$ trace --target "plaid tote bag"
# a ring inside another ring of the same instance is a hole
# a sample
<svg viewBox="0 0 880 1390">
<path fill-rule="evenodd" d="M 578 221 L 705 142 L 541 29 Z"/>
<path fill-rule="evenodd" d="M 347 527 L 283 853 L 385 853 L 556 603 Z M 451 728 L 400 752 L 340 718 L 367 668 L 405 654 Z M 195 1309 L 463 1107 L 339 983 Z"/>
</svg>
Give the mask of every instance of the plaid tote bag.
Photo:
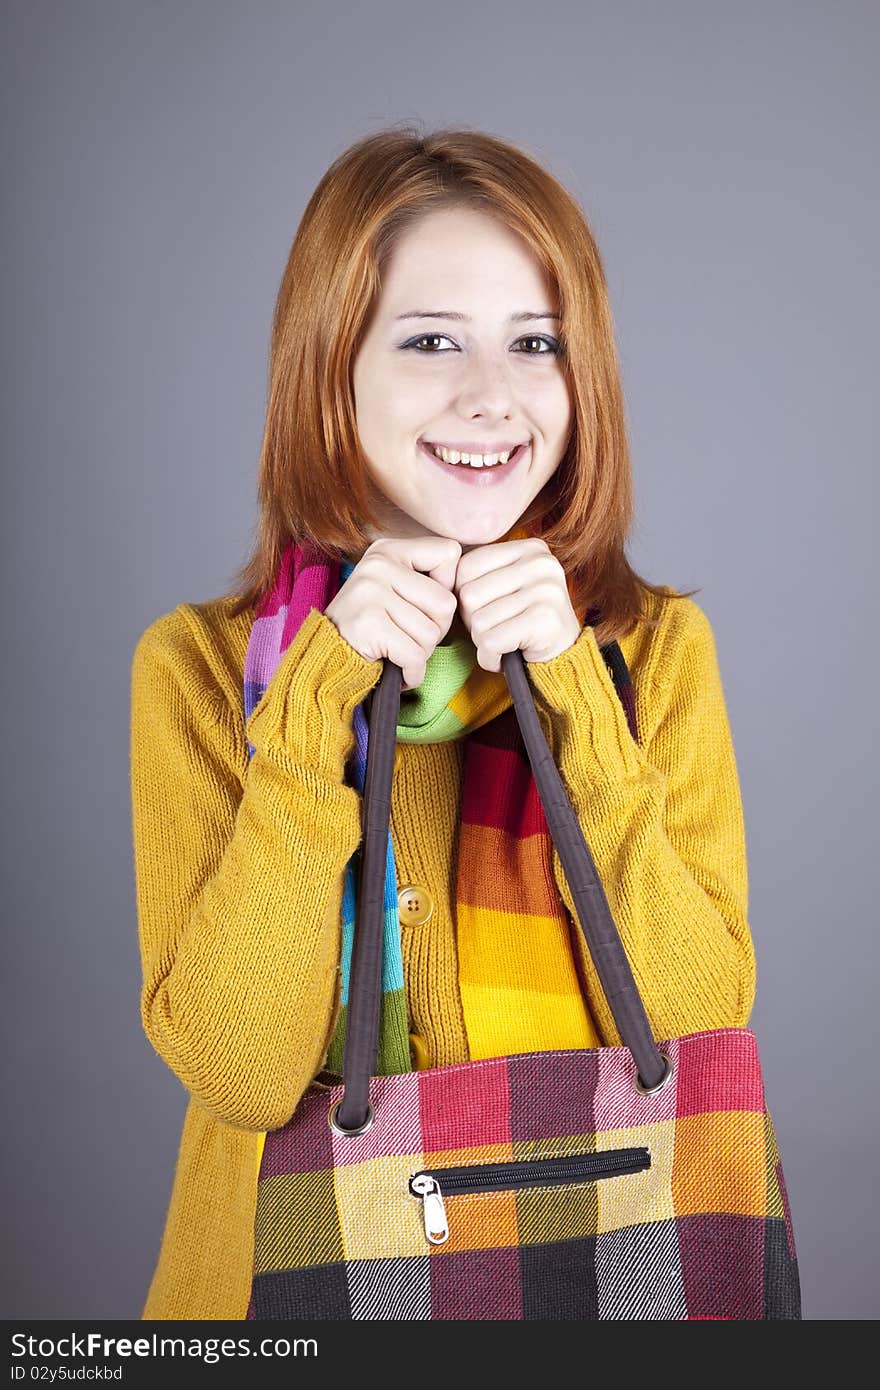
<svg viewBox="0 0 880 1390">
<path fill-rule="evenodd" d="M 371 699 L 358 898 L 341 1084 L 312 1081 L 287 1125 L 266 1135 L 258 1178 L 253 1279 L 246 1319 L 560 1320 L 655 1319 L 734 1320 L 801 1319 L 800 1284 L 790 1211 L 774 1129 L 766 1104 L 756 1038 L 747 1027 L 724 1028 L 655 1041 L 601 881 L 539 723 L 522 654 L 504 654 L 502 664 L 542 805 L 622 1046 L 521 1053 L 392 1075 L 375 1075 L 380 1021 L 383 894 L 402 669 L 387 660 Z M 612 642 L 602 649 L 626 669 L 620 647 Z"/>
</svg>

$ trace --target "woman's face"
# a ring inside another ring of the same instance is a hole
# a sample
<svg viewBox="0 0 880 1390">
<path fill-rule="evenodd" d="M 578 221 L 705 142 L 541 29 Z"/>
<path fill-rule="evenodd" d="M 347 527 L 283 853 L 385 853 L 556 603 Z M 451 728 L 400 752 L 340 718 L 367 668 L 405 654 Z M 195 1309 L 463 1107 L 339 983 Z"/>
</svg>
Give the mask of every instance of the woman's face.
<svg viewBox="0 0 880 1390">
<path fill-rule="evenodd" d="M 357 427 L 373 481 L 382 493 L 383 528 L 370 537 L 437 535 L 458 540 L 464 549 L 493 542 L 513 528 L 558 468 L 568 442 L 572 415 L 571 399 L 558 351 L 559 306 L 550 283 L 524 240 L 494 219 L 473 209 L 444 209 L 427 214 L 400 237 L 389 260 L 380 297 L 354 364 L 353 379 Z M 461 453 L 485 455 L 518 448 L 505 465 L 476 467 L 439 461 L 431 446 L 443 446 Z"/>
</svg>

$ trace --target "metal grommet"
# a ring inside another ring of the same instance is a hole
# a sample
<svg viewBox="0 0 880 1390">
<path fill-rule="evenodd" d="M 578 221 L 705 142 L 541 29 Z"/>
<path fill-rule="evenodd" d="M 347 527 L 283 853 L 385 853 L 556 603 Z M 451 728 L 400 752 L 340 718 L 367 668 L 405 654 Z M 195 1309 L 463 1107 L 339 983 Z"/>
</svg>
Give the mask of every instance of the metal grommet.
<svg viewBox="0 0 880 1390">
<path fill-rule="evenodd" d="M 654 1094 L 660 1091 L 667 1083 L 673 1072 L 673 1063 L 669 1055 L 661 1051 L 660 1056 L 663 1057 L 667 1065 L 664 1075 L 660 1081 L 651 1087 L 646 1087 L 642 1085 L 639 1077 L 638 1071 L 636 1068 L 634 1081 L 635 1089 L 639 1092 L 646 1095 Z"/>
<path fill-rule="evenodd" d="M 368 1101 L 368 1109 L 367 1116 L 363 1124 L 355 1129 L 345 1129 L 336 1122 L 336 1114 L 342 1102 L 342 1098 L 332 1105 L 328 1114 L 328 1124 L 334 1132 L 344 1137 L 354 1137 L 362 1134 L 371 1128 L 374 1118 L 374 1112 L 372 1104 Z"/>
</svg>

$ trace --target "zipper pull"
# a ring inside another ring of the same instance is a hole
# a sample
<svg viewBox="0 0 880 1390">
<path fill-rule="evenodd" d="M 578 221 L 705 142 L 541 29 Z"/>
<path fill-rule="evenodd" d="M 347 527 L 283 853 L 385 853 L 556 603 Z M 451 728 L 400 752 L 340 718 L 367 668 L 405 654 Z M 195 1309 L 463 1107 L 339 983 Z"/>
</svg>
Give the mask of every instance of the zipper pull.
<svg viewBox="0 0 880 1390">
<path fill-rule="evenodd" d="M 413 1192 L 422 1197 L 425 1231 L 428 1241 L 433 1244 L 445 1243 L 449 1235 L 446 1211 L 439 1184 L 430 1174 L 418 1174 L 411 1179 L 410 1186 Z"/>
</svg>

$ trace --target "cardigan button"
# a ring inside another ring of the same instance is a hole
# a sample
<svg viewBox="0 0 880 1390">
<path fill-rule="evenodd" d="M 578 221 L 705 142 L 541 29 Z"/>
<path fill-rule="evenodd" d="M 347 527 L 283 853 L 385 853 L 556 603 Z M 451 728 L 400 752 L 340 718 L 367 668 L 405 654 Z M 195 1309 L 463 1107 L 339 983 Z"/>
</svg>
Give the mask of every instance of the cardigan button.
<svg viewBox="0 0 880 1390">
<path fill-rule="evenodd" d="M 428 921 L 434 912 L 434 901 L 427 889 L 422 886 L 409 884 L 399 890 L 398 897 L 399 918 L 402 925 L 411 927 L 421 925 Z"/>
<path fill-rule="evenodd" d="M 430 1051 L 425 1039 L 415 1033 L 410 1033 L 409 1037 L 411 1061 L 415 1070 L 422 1070 L 430 1068 L 431 1062 Z"/>
</svg>

